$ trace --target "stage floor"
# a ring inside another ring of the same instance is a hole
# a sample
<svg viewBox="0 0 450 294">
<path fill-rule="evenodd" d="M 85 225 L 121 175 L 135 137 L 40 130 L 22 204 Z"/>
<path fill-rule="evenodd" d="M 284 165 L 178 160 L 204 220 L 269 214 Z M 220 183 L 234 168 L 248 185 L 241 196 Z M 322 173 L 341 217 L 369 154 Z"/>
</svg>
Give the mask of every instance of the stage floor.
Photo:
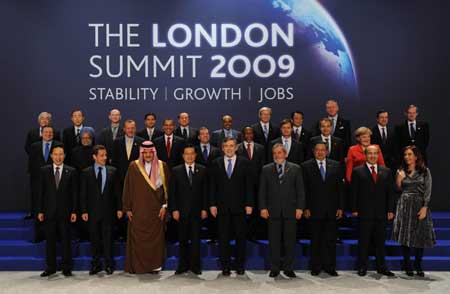
<svg viewBox="0 0 450 294">
<path fill-rule="evenodd" d="M 395 272 L 397 276 L 393 278 L 386 278 L 370 271 L 366 277 L 360 278 L 352 271 L 341 271 L 339 277 L 330 277 L 325 274 L 315 277 L 304 271 L 297 271 L 298 278 L 290 279 L 280 276 L 275 279 L 268 277 L 268 271 L 247 271 L 245 276 L 237 277 L 233 274 L 229 277 L 223 277 L 219 271 L 206 271 L 199 277 L 189 274 L 182 276 L 174 276 L 174 271 L 165 271 L 157 275 L 130 275 L 118 270 L 111 276 L 100 275 L 92 277 L 85 271 L 75 272 L 73 277 L 66 278 L 60 273 L 50 278 L 40 278 L 38 270 L 32 272 L 0 272 L 0 293 L 44 293 L 48 294 L 55 293 L 61 294 L 66 293 L 125 293 L 129 294 L 138 293 L 166 294 L 173 293 L 193 293 L 197 294 L 224 293 L 253 293 L 258 294 L 281 293 L 349 293 L 380 294 L 387 293 L 394 294 L 409 293 L 450 293 L 450 272 L 426 272 L 426 278 L 409 278 L 402 272 Z"/>
</svg>

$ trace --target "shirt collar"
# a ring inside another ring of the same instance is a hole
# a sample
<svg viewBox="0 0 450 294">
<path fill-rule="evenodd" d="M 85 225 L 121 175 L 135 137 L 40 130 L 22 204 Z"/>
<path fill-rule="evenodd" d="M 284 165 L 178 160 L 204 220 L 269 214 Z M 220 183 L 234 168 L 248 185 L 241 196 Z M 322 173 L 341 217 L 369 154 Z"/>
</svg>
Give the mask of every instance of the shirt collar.
<svg viewBox="0 0 450 294">
<path fill-rule="evenodd" d="M 416 124 L 416 120 L 412 121 L 409 121 L 408 119 L 408 124 L 409 126 L 412 122 L 415 126 Z"/>
<path fill-rule="evenodd" d="M 58 168 L 59 166 L 61 172 L 63 169 L 64 164 L 62 164 L 58 166 L 55 164 L 53 164 L 53 170 L 55 171 L 57 166 Z"/>
<path fill-rule="evenodd" d="M 192 171 L 196 170 L 195 169 L 195 162 L 190 165 L 188 165 L 186 162 L 185 165 L 186 170 L 189 170 L 189 166 L 193 166 L 192 167 Z"/>
<path fill-rule="evenodd" d="M 104 165 L 100 165 L 96 163 L 94 163 L 94 167 L 96 171 L 97 171 L 100 166 L 103 170 L 106 168 Z"/>
<path fill-rule="evenodd" d="M 375 168 L 375 172 L 379 173 L 378 172 L 378 168 L 377 164 L 371 164 L 367 162 L 366 163 L 366 164 L 370 171 L 372 170 L 371 167 L 372 166 L 376 167 Z"/>
<path fill-rule="evenodd" d="M 322 134 L 321 133 L 322 140 L 328 139 L 331 140 L 331 135 L 325 136 Z"/>
<path fill-rule="evenodd" d="M 320 162 L 324 162 L 323 163 L 324 168 L 326 165 L 326 158 L 322 160 L 315 159 L 318 165 L 320 166 Z"/>
<path fill-rule="evenodd" d="M 173 136 L 173 132 L 170 136 L 167 136 L 165 133 L 164 136 L 166 140 L 168 139 L 166 138 L 170 137 L 172 140 Z"/>
</svg>

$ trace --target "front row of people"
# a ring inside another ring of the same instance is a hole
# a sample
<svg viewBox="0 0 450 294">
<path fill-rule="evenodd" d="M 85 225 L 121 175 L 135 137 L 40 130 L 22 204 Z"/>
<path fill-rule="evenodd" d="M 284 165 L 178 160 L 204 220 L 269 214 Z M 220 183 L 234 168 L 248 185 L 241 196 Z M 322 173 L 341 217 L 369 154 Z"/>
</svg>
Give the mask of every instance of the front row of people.
<svg viewBox="0 0 450 294">
<path fill-rule="evenodd" d="M 336 242 L 337 220 L 343 217 L 344 197 L 344 171 L 338 162 L 327 158 L 327 143 L 317 142 L 312 149 L 314 157 L 300 165 L 287 161 L 288 154 L 284 144 L 275 144 L 272 148 L 273 162 L 264 166 L 258 180 L 247 158 L 236 155 L 237 141 L 229 137 L 222 144 L 223 156 L 216 159 L 208 169 L 195 162 L 197 150 L 193 145 L 186 145 L 182 153 L 184 163 L 169 170 L 167 164 L 159 159 L 155 146 L 151 141 L 141 142 L 138 159 L 130 163 L 122 192 L 115 168 L 107 165 L 107 149 L 100 144 L 93 148 L 94 165 L 82 171 L 80 189 L 75 169 L 64 164 L 64 146 L 55 143 L 49 153 L 54 163 L 41 168 L 38 193 L 38 221 L 43 222 L 47 236 L 47 269 L 40 275 L 44 277 L 56 273 L 56 234 L 60 234 L 62 242 L 62 271 L 65 276 L 71 276 L 70 222 L 77 221 L 78 196 L 82 220 L 88 222 L 92 245 L 92 263 L 90 274 L 94 275 L 103 270 L 100 259 L 103 252 L 106 274 L 113 274 L 114 268 L 112 228 L 116 219 L 121 219 L 124 211 L 128 220 L 128 232 L 125 271 L 131 273 L 157 273 L 163 268 L 165 257 L 165 228 L 168 215 L 178 222 L 179 246 L 179 263 L 175 275 L 190 271 L 197 275 L 201 274 L 200 242 L 200 222 L 209 216 L 218 219 L 219 257 L 223 276 L 230 276 L 232 267 L 239 276 L 245 274 L 246 240 L 246 215 L 251 215 L 256 207 L 262 218 L 267 220 L 270 258 L 270 277 L 277 277 L 281 270 L 287 277 L 294 278 L 297 220 L 303 217 L 311 221 L 311 275 L 317 275 L 323 270 L 331 276 L 336 276 Z M 367 274 L 369 246 L 374 243 L 376 251 L 376 269 L 379 274 L 393 276 L 385 264 L 385 230 L 387 221 L 394 220 L 393 239 L 401 244 L 404 252 L 404 268 L 408 275 L 414 275 L 410 262 L 410 248 L 416 248 L 414 265 L 418 276 L 424 276 L 421 264 L 423 249 L 434 245 L 435 237 L 428 205 L 431 193 L 431 173 L 424 165 L 420 154 L 414 146 L 405 148 L 403 165 L 396 174 L 396 186 L 402 193 L 394 215 L 394 177 L 389 169 L 378 164 L 379 146 L 370 145 L 365 148 L 366 164 L 354 168 L 351 177 L 351 214 L 359 219 L 359 234 L 358 275 L 363 276 Z M 236 242 L 235 257 L 232 265 L 230 242 L 233 235 Z M 255 197 L 255 180 L 260 188 Z"/>
</svg>

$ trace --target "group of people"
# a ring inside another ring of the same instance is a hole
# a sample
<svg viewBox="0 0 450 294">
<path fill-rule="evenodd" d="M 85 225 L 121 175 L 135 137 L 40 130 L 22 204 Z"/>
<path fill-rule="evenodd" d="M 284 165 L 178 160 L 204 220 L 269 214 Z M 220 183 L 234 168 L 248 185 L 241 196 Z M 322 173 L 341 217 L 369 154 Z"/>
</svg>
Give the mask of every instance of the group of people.
<svg viewBox="0 0 450 294">
<path fill-rule="evenodd" d="M 233 119 L 229 114 L 222 117 L 223 128 L 212 132 L 206 127 L 196 129 L 190 126 L 189 113 L 178 114 L 178 128 L 173 119 L 163 119 L 161 131 L 156 126 L 156 115 L 150 112 L 144 116 L 144 128 L 138 133 L 135 120 L 126 120 L 122 125 L 120 110 L 110 110 L 110 124 L 96 135 L 93 128 L 84 125 L 84 113 L 78 109 L 71 112 L 73 125 L 63 130 L 61 138 L 52 125 L 50 113 L 42 112 L 38 118 L 39 126 L 28 133 L 25 148 L 28 154 L 31 189 L 31 209 L 26 218 L 36 219 L 34 243 L 46 239 L 47 269 L 40 275 L 44 277 L 56 273 L 56 240 L 60 235 L 63 250 L 61 268 L 65 276 L 71 276 L 71 223 L 79 223 L 80 236 L 85 225 L 92 247 L 92 262 L 90 274 L 95 275 L 104 269 L 109 275 L 114 272 L 113 241 L 116 234 L 127 239 L 125 271 L 131 273 L 158 273 L 164 266 L 166 238 L 179 241 L 177 274 L 191 272 L 201 274 L 200 238 L 201 227 L 206 223 L 208 230 L 218 240 L 220 265 L 224 276 L 229 276 L 233 268 L 238 276 L 245 274 L 247 232 L 262 220 L 267 227 L 270 257 L 270 277 L 277 277 L 282 270 L 286 277 L 295 277 L 295 249 L 298 221 L 303 217 L 311 226 L 310 270 L 313 276 L 323 271 L 336 277 L 336 248 L 338 219 L 345 218 L 346 210 L 359 220 L 358 261 L 358 275 L 363 276 L 367 274 L 369 249 L 372 244 L 375 248 L 377 273 L 393 277 L 385 262 L 385 234 L 387 221 L 393 221 L 392 239 L 402 244 L 404 259 L 404 269 L 407 275 L 424 275 L 421 265 L 424 248 L 433 247 L 436 238 L 428 205 L 431 197 L 431 174 L 426 165 L 426 150 L 429 139 L 428 123 L 416 120 L 419 110 L 412 104 L 406 110 L 406 122 L 394 128 L 388 125 L 388 112 L 383 110 L 376 114 L 376 125 L 371 129 L 362 126 L 355 131 L 356 145 L 352 145 L 350 122 L 339 115 L 339 105 L 334 99 L 326 102 L 326 116 L 319 120 L 311 132 L 303 126 L 304 113 L 295 111 L 277 126 L 271 120 L 272 110 L 265 106 L 258 111 L 259 122 L 240 131 L 233 129 Z M 233 260 L 230 242 L 236 240 Z M 415 252 L 414 266 L 410 260 L 412 248 Z"/>
</svg>

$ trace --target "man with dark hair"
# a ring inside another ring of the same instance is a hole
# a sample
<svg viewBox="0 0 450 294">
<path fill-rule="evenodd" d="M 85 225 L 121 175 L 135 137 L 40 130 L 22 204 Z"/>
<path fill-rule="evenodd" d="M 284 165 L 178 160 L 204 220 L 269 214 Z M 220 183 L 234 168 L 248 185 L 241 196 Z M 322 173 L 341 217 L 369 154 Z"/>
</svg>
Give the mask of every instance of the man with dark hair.
<svg viewBox="0 0 450 294">
<path fill-rule="evenodd" d="M 275 126 L 271 121 L 272 113 L 272 109 L 268 107 L 261 107 L 258 112 L 259 122 L 251 126 L 253 127 L 254 133 L 254 141 L 264 146 L 266 151 L 270 148 L 270 142 L 280 136 L 280 132 L 278 126 Z M 266 157 L 266 162 L 272 157 Z"/>
<path fill-rule="evenodd" d="M 116 168 L 107 164 L 107 150 L 105 146 L 101 145 L 97 145 L 93 147 L 92 156 L 94 160 L 94 164 L 82 171 L 81 176 L 80 203 L 82 221 L 88 222 L 92 253 L 92 258 L 91 268 L 89 274 L 94 275 L 101 271 L 102 267 L 100 259 L 103 251 L 105 266 L 105 270 L 108 276 L 114 272 L 113 245 L 113 227 L 116 219 L 122 219 L 122 201 L 121 196 L 120 183 L 116 173 Z"/>
<path fill-rule="evenodd" d="M 390 128 L 388 125 L 389 119 L 389 115 L 388 111 L 384 110 L 377 111 L 377 124 L 372 129 L 371 143 L 379 145 L 381 149 L 382 153 L 386 166 L 392 169 L 396 169 L 396 159 L 397 155 L 396 138 L 394 128 Z"/>
<path fill-rule="evenodd" d="M 167 163 L 170 169 L 173 167 L 182 163 L 182 159 L 181 155 L 185 144 L 185 140 L 181 137 L 174 135 L 175 124 L 172 119 L 165 119 L 163 122 L 163 127 L 164 135 L 160 137 L 155 139 L 153 142 L 158 153 L 159 159 Z"/>
<path fill-rule="evenodd" d="M 81 131 L 84 125 L 83 125 L 85 118 L 84 113 L 79 109 L 74 109 L 71 113 L 71 120 L 73 125 L 69 127 L 64 129 L 62 134 L 62 138 L 66 153 L 65 163 L 70 163 L 71 157 L 71 153 L 74 147 L 81 145 Z"/>
<path fill-rule="evenodd" d="M 198 144 L 197 132 L 197 129 L 190 126 L 190 117 L 188 113 L 187 112 L 183 112 L 178 115 L 178 122 L 179 126 L 175 129 L 174 134 L 179 137 L 183 138 L 186 143 Z M 180 156 L 181 158 L 181 153 Z"/>
<path fill-rule="evenodd" d="M 292 121 L 289 119 L 284 119 L 280 125 L 281 137 L 271 141 L 270 148 L 269 150 L 272 150 L 272 147 L 276 144 L 283 144 L 288 152 L 288 156 L 287 161 L 300 165 L 306 158 L 305 153 L 306 149 L 302 143 L 297 141 L 292 138 Z M 267 159 L 271 157 L 268 153 Z M 273 156 L 272 159 L 273 161 Z"/>
<path fill-rule="evenodd" d="M 156 128 L 156 114 L 152 113 L 146 113 L 144 117 L 144 125 L 145 125 L 144 129 L 143 129 L 137 133 L 137 135 L 145 140 L 153 141 L 157 138 L 163 136 L 164 132 Z"/>
<path fill-rule="evenodd" d="M 319 121 L 320 129 L 320 135 L 311 138 L 309 147 L 308 148 L 308 154 L 309 154 L 308 158 L 313 158 L 312 150 L 314 145 L 318 142 L 325 142 L 327 146 L 327 158 L 340 162 L 344 169 L 345 150 L 345 146 L 344 142 L 339 138 L 332 135 L 332 121 L 328 118 L 323 118 Z"/>
<path fill-rule="evenodd" d="M 78 178 L 76 169 L 64 164 L 65 155 L 63 144 L 53 144 L 51 148 L 50 155 L 53 163 L 45 166 L 40 169 L 40 175 L 37 206 L 38 216 L 38 220 L 44 224 L 46 233 L 46 259 L 47 267 L 40 277 L 45 277 L 55 274 L 57 269 L 56 260 L 56 247 L 57 235 L 60 236 L 62 244 L 62 263 L 61 265 L 64 276 L 71 276 L 72 263 L 71 250 L 71 244 L 70 223 L 75 222 L 77 217 L 76 213 L 78 200 Z"/>
<path fill-rule="evenodd" d="M 210 136 L 208 128 L 204 127 L 200 127 L 198 131 L 198 135 L 199 145 L 195 146 L 197 155 L 196 158 L 196 162 L 205 166 L 209 167 L 213 161 L 217 158 L 221 156 L 221 150 L 215 146 L 210 143 Z"/>
<path fill-rule="evenodd" d="M 291 120 L 293 124 L 292 136 L 295 141 L 297 142 L 301 142 L 305 148 L 306 148 L 309 143 L 310 139 L 312 135 L 310 131 L 306 130 L 303 125 L 304 119 L 304 113 L 298 110 L 291 113 Z"/>
<path fill-rule="evenodd" d="M 124 135 L 122 126 L 120 125 L 121 117 L 121 112 L 117 109 L 112 109 L 110 112 L 108 117 L 110 122 L 110 125 L 102 129 L 99 134 L 97 138 L 97 143 L 106 147 L 108 156 L 108 164 L 112 164 L 112 159 L 114 140 Z"/>
<path fill-rule="evenodd" d="M 207 198 L 208 188 L 206 167 L 195 163 L 196 156 L 195 145 L 189 144 L 184 147 L 183 154 L 184 164 L 173 167 L 169 185 L 169 202 L 168 200 L 169 210 L 173 218 L 178 224 L 179 254 L 179 263 L 175 274 L 182 274 L 190 270 L 197 275 L 201 274 L 200 249 L 200 226 L 201 220 L 207 218 Z M 190 250 L 188 250 L 188 243 L 190 239 Z"/>
<path fill-rule="evenodd" d="M 242 140 L 241 136 L 241 132 L 238 131 L 232 128 L 233 120 L 232 116 L 228 115 L 224 115 L 222 118 L 222 129 L 217 130 L 212 133 L 211 143 L 215 146 L 217 147 L 221 147 L 222 143 L 225 138 L 231 137 L 236 139 L 238 143 Z"/>
</svg>

